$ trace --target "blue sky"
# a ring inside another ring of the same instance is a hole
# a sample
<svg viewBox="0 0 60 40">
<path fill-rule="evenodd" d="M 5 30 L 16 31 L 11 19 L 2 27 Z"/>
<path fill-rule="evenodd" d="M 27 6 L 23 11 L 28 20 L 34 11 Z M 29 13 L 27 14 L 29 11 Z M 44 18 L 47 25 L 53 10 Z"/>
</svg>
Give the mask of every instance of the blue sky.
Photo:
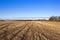
<svg viewBox="0 0 60 40">
<path fill-rule="evenodd" d="M 45 17 L 56 16 L 60 16 L 60 0 L 0 0 L 0 18 L 6 18 L 4 19 L 9 18 L 10 18 L 17 17 L 15 18 L 20 17 Z"/>
</svg>

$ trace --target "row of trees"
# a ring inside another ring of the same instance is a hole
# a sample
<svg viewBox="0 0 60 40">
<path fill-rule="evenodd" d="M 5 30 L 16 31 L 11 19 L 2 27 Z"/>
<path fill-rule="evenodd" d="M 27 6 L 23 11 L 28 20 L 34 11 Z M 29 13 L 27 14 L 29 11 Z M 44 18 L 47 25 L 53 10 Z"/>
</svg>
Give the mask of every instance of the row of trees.
<svg viewBox="0 0 60 40">
<path fill-rule="evenodd" d="M 48 19 L 51 21 L 60 21 L 60 16 L 53 16 Z"/>
</svg>

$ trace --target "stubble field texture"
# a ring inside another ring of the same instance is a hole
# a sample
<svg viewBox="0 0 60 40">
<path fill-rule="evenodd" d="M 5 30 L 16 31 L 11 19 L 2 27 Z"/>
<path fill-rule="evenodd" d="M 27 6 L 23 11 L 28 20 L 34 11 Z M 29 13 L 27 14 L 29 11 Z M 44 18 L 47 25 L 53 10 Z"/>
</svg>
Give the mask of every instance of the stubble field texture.
<svg viewBox="0 0 60 40">
<path fill-rule="evenodd" d="M 46 21 L 0 21 L 0 40 L 60 40 L 60 22 Z"/>
</svg>

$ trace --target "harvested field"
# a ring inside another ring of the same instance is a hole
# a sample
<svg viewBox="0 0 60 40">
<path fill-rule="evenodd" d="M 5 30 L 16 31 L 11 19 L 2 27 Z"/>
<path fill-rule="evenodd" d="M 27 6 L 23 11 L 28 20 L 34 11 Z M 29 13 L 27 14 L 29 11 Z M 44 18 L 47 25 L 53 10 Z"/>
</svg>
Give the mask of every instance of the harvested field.
<svg viewBox="0 0 60 40">
<path fill-rule="evenodd" d="M 46 21 L 0 21 L 0 40 L 60 40 L 60 22 L 56 22 Z"/>
</svg>

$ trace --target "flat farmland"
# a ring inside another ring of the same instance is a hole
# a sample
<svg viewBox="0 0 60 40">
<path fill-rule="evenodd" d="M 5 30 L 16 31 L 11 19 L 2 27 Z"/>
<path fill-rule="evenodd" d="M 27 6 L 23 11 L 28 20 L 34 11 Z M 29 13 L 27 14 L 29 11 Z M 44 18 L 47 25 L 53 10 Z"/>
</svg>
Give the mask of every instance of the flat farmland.
<svg viewBox="0 0 60 40">
<path fill-rule="evenodd" d="M 0 21 L 0 40 L 60 40 L 60 22 L 46 21 Z"/>
</svg>

